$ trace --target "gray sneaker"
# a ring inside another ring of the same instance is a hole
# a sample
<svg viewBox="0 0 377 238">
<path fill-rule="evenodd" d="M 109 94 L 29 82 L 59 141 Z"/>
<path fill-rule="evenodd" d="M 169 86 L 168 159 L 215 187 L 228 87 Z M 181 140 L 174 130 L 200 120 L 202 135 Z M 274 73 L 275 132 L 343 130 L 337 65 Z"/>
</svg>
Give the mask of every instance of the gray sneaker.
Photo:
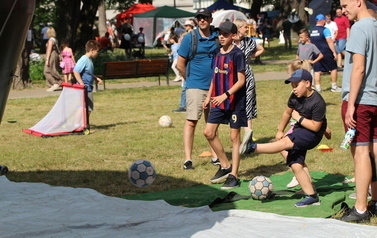
<svg viewBox="0 0 377 238">
<path fill-rule="evenodd" d="M 357 212 L 355 207 L 351 207 L 353 208 L 344 213 L 342 217 L 336 217 L 335 219 L 347 222 L 364 223 L 371 221 L 370 220 L 370 215 L 369 211 L 365 211 L 364 214 L 360 214 Z"/>
<path fill-rule="evenodd" d="M 329 90 L 332 92 L 341 92 L 342 90 L 343 89 L 337 86 L 334 87 Z"/>
<path fill-rule="evenodd" d="M 221 189 L 231 189 L 239 187 L 239 183 L 238 180 L 234 175 L 230 174 L 229 174 L 225 182 L 222 186 Z"/>
<path fill-rule="evenodd" d="M 219 166 L 219 170 L 216 173 L 210 180 L 212 183 L 217 183 L 224 179 L 228 177 L 229 174 L 232 170 L 232 166 L 229 166 L 231 167 L 224 169 L 220 167 L 222 166 Z"/>
<path fill-rule="evenodd" d="M 247 149 L 248 144 L 251 140 L 252 142 L 253 131 L 251 130 L 247 130 L 244 135 L 243 140 L 240 146 L 239 151 L 240 154 L 244 154 Z"/>
</svg>

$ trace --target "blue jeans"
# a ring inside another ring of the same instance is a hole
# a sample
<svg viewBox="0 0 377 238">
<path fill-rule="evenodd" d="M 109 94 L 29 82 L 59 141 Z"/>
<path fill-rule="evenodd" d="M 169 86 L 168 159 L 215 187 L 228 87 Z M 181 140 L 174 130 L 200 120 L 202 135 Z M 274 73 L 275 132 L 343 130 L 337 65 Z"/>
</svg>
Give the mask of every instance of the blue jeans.
<svg viewBox="0 0 377 238">
<path fill-rule="evenodd" d="M 183 80 L 182 85 L 181 97 L 180 102 L 180 108 L 186 108 L 186 80 Z"/>
</svg>

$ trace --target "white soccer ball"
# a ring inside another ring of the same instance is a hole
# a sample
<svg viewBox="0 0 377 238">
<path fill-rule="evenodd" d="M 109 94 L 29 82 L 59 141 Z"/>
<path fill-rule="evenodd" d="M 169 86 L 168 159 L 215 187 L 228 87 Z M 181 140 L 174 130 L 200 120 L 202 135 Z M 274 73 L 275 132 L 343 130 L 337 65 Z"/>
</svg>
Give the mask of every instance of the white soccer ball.
<svg viewBox="0 0 377 238">
<path fill-rule="evenodd" d="M 125 34 L 124 37 L 124 39 L 128 41 L 129 39 L 130 41 L 131 37 L 129 34 Z"/>
<path fill-rule="evenodd" d="M 171 118 L 169 116 L 165 115 L 163 117 L 162 115 L 159 119 L 159 126 L 164 127 L 172 127 L 173 123 Z"/>
<path fill-rule="evenodd" d="M 144 37 L 140 36 L 138 38 L 138 42 L 141 43 L 145 42 L 144 41 Z"/>
<path fill-rule="evenodd" d="M 142 159 L 135 161 L 129 168 L 128 172 L 128 176 L 131 183 L 138 187 L 144 187 L 148 186 L 152 184 L 156 177 L 156 172 L 154 167 L 152 163 L 146 160 Z"/>
<path fill-rule="evenodd" d="M 270 198 L 273 193 L 273 186 L 272 182 L 268 177 L 264 176 L 256 176 L 251 180 L 249 184 L 249 188 L 252 198 L 258 200 L 264 200 Z"/>
</svg>

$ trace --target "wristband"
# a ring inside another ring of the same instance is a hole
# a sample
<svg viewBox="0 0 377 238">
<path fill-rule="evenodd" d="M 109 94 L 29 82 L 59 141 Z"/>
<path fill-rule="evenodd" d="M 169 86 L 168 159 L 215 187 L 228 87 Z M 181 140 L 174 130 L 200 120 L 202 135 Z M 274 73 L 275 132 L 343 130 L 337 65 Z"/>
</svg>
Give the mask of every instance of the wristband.
<svg viewBox="0 0 377 238">
<path fill-rule="evenodd" d="M 228 91 L 227 91 L 225 93 L 228 99 L 231 95 Z"/>
<path fill-rule="evenodd" d="M 303 116 L 299 119 L 298 124 L 299 124 L 303 123 L 302 122 L 305 118 Z"/>
</svg>

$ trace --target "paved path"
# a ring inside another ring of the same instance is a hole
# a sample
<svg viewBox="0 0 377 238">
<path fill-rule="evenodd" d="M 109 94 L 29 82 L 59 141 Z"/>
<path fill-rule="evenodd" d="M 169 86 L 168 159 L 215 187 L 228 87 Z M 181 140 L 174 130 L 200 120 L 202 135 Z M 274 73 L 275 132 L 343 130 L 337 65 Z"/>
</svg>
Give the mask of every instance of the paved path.
<svg viewBox="0 0 377 238">
<path fill-rule="evenodd" d="M 11 90 L 8 99 L 27 98 L 35 98 L 51 96 L 55 95 L 59 95 L 61 91 L 48 92 L 44 89 L 35 89 L 15 90 Z M 157 86 L 159 82 L 142 82 L 140 83 L 131 83 L 115 84 L 111 84 L 107 83 L 105 87 L 108 89 L 136 88 L 143 87 Z M 287 79 L 287 74 L 286 70 L 281 72 L 273 72 L 261 73 L 255 74 L 256 81 L 266 80 Z M 290 60 L 271 60 L 267 61 L 263 61 L 266 65 L 271 64 L 287 64 Z M 170 81 L 170 85 L 180 85 L 180 82 L 176 82 Z M 161 79 L 161 85 L 166 85 L 165 81 Z M 103 90 L 103 85 L 99 85 L 99 90 Z"/>
</svg>

